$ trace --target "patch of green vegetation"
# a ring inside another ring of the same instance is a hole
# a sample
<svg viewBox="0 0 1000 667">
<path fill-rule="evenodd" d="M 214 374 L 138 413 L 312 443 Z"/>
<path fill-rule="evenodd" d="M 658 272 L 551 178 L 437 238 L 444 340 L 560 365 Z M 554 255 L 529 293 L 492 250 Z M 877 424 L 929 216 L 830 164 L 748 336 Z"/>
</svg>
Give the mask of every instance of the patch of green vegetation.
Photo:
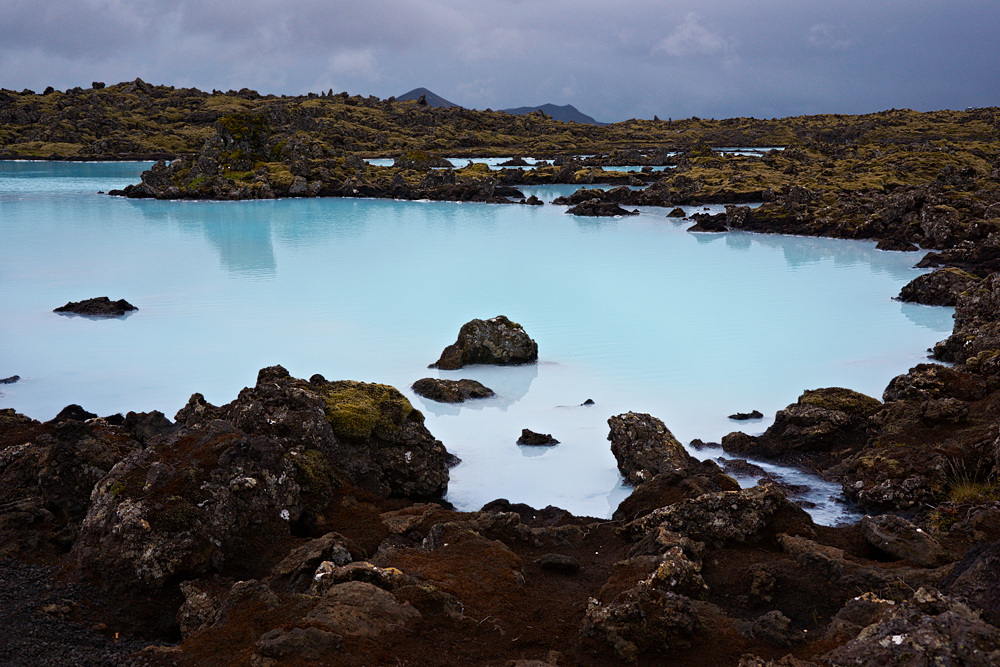
<svg viewBox="0 0 1000 667">
<path fill-rule="evenodd" d="M 325 402 L 325 413 L 336 436 L 351 440 L 364 440 L 371 437 L 387 437 L 399 428 L 408 419 L 422 421 L 423 417 L 398 390 L 389 385 L 351 381 L 333 382 L 319 390 Z"/>
<path fill-rule="evenodd" d="M 804 391 L 797 401 L 801 405 L 812 405 L 826 409 L 842 411 L 852 416 L 866 417 L 874 413 L 882 407 L 882 403 L 874 398 L 849 389 L 836 387 Z"/>
<path fill-rule="evenodd" d="M 943 469 L 948 500 L 957 503 L 982 503 L 1000 500 L 1000 484 L 991 470 L 984 470 L 981 466 L 969 467 L 965 460 L 952 458 L 945 462 Z"/>
</svg>

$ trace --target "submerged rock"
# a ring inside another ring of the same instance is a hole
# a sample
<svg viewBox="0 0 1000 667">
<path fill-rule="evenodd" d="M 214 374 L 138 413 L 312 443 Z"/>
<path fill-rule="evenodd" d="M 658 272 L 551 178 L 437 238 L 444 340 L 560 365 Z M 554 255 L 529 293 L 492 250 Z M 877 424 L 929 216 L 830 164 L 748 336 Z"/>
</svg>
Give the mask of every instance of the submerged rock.
<svg viewBox="0 0 1000 667">
<path fill-rule="evenodd" d="M 461 403 L 470 399 L 487 398 L 495 396 L 495 392 L 477 381 L 468 379 L 452 380 L 433 378 L 423 378 L 413 383 L 412 388 L 416 394 L 434 401 L 448 403 Z"/>
<path fill-rule="evenodd" d="M 107 296 L 102 296 L 78 302 L 69 302 L 63 306 L 57 308 L 52 312 L 67 313 L 96 317 L 117 317 L 139 309 L 123 299 L 112 301 Z"/>
<path fill-rule="evenodd" d="M 19 375 L 14 375 L 6 378 L 0 379 L 0 384 L 12 384 L 17 382 L 21 379 Z"/>
<path fill-rule="evenodd" d="M 534 363 L 538 360 L 538 347 L 536 342 L 529 337 L 522 326 L 501 315 L 487 320 L 474 319 L 462 326 L 456 342 L 444 349 L 438 361 L 429 367 L 445 370 L 456 370 L 470 364 L 515 365 Z"/>
</svg>

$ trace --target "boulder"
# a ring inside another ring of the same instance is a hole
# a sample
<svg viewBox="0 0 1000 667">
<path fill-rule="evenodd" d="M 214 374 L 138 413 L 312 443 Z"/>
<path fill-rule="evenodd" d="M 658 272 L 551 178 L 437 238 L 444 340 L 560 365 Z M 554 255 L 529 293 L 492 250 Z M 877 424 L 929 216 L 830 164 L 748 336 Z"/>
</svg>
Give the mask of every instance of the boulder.
<svg viewBox="0 0 1000 667">
<path fill-rule="evenodd" d="M 6 378 L 0 379 L 0 384 L 12 384 L 17 382 L 21 379 L 19 375 L 14 375 Z"/>
<path fill-rule="evenodd" d="M 493 390 L 474 380 L 467 379 L 453 380 L 434 378 L 423 378 L 413 383 L 412 388 L 416 394 L 434 401 L 446 403 L 461 403 L 470 399 L 487 398 L 495 396 Z"/>
<path fill-rule="evenodd" d="M 642 581 L 640 585 L 628 590 L 615 601 L 605 604 L 592 597 L 588 603 L 581 629 L 582 635 L 610 645 L 619 659 L 631 663 L 637 662 L 641 652 L 650 651 L 661 656 L 668 653 L 689 647 L 704 627 L 698 612 L 690 599 L 680 594 L 661 590 Z"/>
<path fill-rule="evenodd" d="M 63 306 L 55 308 L 53 312 L 66 313 L 96 317 L 118 317 L 139 309 L 123 299 L 112 301 L 107 296 L 103 296 L 78 302 L 69 302 Z"/>
<path fill-rule="evenodd" d="M 544 434 L 535 432 L 528 429 L 522 429 L 522 432 L 517 441 L 517 445 L 536 446 L 555 446 L 560 442 L 551 436 L 551 434 Z"/>
<path fill-rule="evenodd" d="M 256 387 L 243 389 L 236 400 L 222 407 L 211 406 L 197 393 L 176 416 L 177 421 L 189 426 L 222 418 L 246 433 L 274 438 L 287 447 L 301 446 L 322 454 L 326 460 L 319 465 L 324 471 L 331 461 L 345 473 L 353 485 L 381 495 L 428 497 L 443 495 L 447 487 L 448 469 L 451 458 L 443 445 L 430 434 L 423 422 L 423 417 L 398 390 L 388 385 L 350 381 L 331 382 L 316 374 L 308 382 L 291 377 L 281 365 L 260 370 Z"/>
<path fill-rule="evenodd" d="M 963 561 L 958 563 L 946 583 L 946 593 L 959 597 L 980 613 L 985 621 L 995 626 L 1000 626 L 1000 596 L 996 595 L 1000 587 L 1000 542 L 993 542 L 973 549 Z"/>
<path fill-rule="evenodd" d="M 1000 664 L 1000 630 L 984 622 L 965 605 L 932 589 L 920 588 L 911 599 L 893 607 L 882 620 L 865 628 L 857 638 L 822 656 L 824 663 L 833 667 L 892 664 L 909 666 L 940 665 L 986 666 Z"/>
<path fill-rule="evenodd" d="M 902 517 L 890 514 L 876 516 L 865 515 L 860 523 L 861 532 L 869 544 L 886 553 L 924 567 L 936 567 L 947 563 L 952 560 L 939 543 L 927 533 Z"/>
<path fill-rule="evenodd" d="M 623 532 L 636 538 L 641 538 L 660 530 L 679 533 L 694 540 L 720 546 L 730 542 L 741 543 L 768 537 L 773 538 L 777 532 L 811 534 L 814 530 L 812 521 L 807 513 L 786 499 L 784 492 L 771 483 L 748 489 L 706 494 L 655 510 L 623 526 Z"/>
<path fill-rule="evenodd" d="M 445 370 L 455 370 L 471 364 L 512 365 L 535 363 L 538 358 L 538 347 L 536 342 L 529 337 L 522 326 L 501 315 L 487 320 L 474 319 L 461 326 L 457 341 L 444 349 L 438 361 L 429 367 Z"/>
<path fill-rule="evenodd" d="M 609 418 L 608 423 L 610 427 L 608 439 L 611 443 L 611 450 L 617 461 L 619 470 L 628 484 L 635 485 L 651 479 L 657 474 L 687 468 L 698 461 L 688 453 L 680 443 L 660 420 L 648 414 L 630 412 Z"/>
</svg>

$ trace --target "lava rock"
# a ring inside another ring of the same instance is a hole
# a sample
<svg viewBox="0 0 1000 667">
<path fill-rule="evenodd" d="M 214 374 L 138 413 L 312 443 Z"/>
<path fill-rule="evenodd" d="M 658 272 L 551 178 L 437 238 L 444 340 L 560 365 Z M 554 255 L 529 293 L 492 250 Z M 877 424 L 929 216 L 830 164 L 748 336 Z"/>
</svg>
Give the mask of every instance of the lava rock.
<svg viewBox="0 0 1000 667">
<path fill-rule="evenodd" d="M 612 217 L 638 215 L 640 211 L 636 210 L 630 211 L 620 207 L 617 203 L 592 199 L 576 205 L 566 211 L 566 213 L 579 216 L 600 217 Z"/>
<path fill-rule="evenodd" d="M 19 375 L 14 375 L 7 378 L 0 379 L 0 384 L 12 384 L 17 382 L 21 379 Z"/>
<path fill-rule="evenodd" d="M 528 429 L 522 429 L 521 435 L 517 441 L 517 445 L 538 446 L 554 446 L 560 443 L 554 438 L 549 434 L 545 434 L 537 433 Z"/>
<path fill-rule="evenodd" d="M 903 287 L 898 297 L 900 301 L 940 306 L 955 306 L 960 295 L 978 283 L 979 279 L 965 271 L 953 268 L 944 268 L 917 277 Z"/>
<path fill-rule="evenodd" d="M 68 313 L 96 317 L 118 317 L 139 309 L 123 299 L 112 301 L 107 296 L 102 296 L 78 302 L 69 302 L 63 306 L 57 308 L 52 312 L 63 313 Z"/>
<path fill-rule="evenodd" d="M 431 400 L 446 403 L 461 403 L 470 399 L 487 398 L 495 396 L 495 392 L 477 381 L 468 379 L 452 380 L 433 378 L 423 378 L 413 383 L 412 388 L 415 393 Z"/>
<path fill-rule="evenodd" d="M 920 249 L 914 244 L 904 239 L 892 238 L 884 238 L 879 240 L 875 248 L 879 250 L 890 251 L 915 252 Z"/>
<path fill-rule="evenodd" d="M 445 370 L 456 370 L 470 364 L 515 365 L 534 363 L 538 360 L 538 347 L 536 342 L 530 338 L 521 325 L 510 320 L 506 316 L 501 315 L 487 320 L 474 319 L 461 326 L 457 341 L 444 349 L 438 361 L 429 367 Z"/>
<path fill-rule="evenodd" d="M 836 667 L 853 665 L 897 664 L 902 665 L 1000 665 L 1000 630 L 986 623 L 964 604 L 932 589 L 921 588 L 907 601 L 892 608 L 881 621 L 867 628 L 855 639 L 821 657 L 824 663 Z"/>
<path fill-rule="evenodd" d="M 868 543 L 884 552 L 924 567 L 936 567 L 947 563 L 952 560 L 938 542 L 927 533 L 902 517 L 890 514 L 876 516 L 865 515 L 860 522 L 861 531 Z"/>
<path fill-rule="evenodd" d="M 735 413 L 728 416 L 729 419 L 741 421 L 757 419 L 762 419 L 764 415 L 758 410 L 754 410 L 749 413 Z"/>
<path fill-rule="evenodd" d="M 628 484 L 635 485 L 649 480 L 659 473 L 688 468 L 696 461 L 660 420 L 648 414 L 629 412 L 608 419 L 610 430 L 608 439 L 611 443 L 611 449 L 618 463 L 618 467 Z"/>
</svg>

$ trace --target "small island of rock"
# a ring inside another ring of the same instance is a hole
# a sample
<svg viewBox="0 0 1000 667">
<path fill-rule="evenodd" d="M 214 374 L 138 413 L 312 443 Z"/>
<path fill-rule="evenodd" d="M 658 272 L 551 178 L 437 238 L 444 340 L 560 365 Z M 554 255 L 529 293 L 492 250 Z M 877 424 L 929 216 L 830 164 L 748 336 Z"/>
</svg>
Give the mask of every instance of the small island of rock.
<svg viewBox="0 0 1000 667">
<path fill-rule="evenodd" d="M 462 326 L 456 342 L 444 349 L 438 361 L 429 367 L 445 370 L 456 370 L 470 364 L 515 365 L 534 363 L 538 358 L 538 350 L 537 343 L 531 339 L 520 324 L 513 322 L 501 314 L 488 320 L 473 319 Z"/>
<path fill-rule="evenodd" d="M 53 312 L 62 313 L 68 313 L 93 317 L 119 317 L 129 312 L 139 310 L 123 298 L 112 302 L 106 295 L 77 302 L 69 302 L 63 306 L 54 309 Z"/>
</svg>

